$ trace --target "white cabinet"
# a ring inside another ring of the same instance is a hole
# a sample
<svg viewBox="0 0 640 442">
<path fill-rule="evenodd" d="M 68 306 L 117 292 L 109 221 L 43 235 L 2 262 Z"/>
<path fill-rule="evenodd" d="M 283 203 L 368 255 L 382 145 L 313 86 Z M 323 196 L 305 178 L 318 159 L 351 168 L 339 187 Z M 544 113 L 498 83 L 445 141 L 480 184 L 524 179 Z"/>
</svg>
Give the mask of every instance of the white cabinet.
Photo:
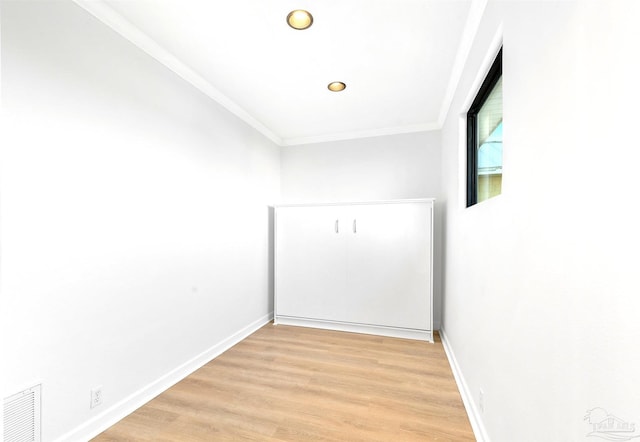
<svg viewBox="0 0 640 442">
<path fill-rule="evenodd" d="M 275 213 L 275 293 L 275 323 L 311 326 L 428 340 L 432 340 L 432 240 L 433 200 L 406 200 L 368 203 L 277 206 Z"/>
</svg>

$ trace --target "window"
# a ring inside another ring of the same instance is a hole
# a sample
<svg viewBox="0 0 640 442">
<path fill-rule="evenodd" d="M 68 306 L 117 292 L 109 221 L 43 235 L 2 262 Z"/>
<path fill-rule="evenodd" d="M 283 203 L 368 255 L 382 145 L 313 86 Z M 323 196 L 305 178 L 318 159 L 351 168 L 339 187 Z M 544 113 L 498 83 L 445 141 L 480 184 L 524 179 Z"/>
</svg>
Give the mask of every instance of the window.
<svg viewBox="0 0 640 442">
<path fill-rule="evenodd" d="M 500 194 L 502 190 L 502 137 L 503 117 L 502 94 L 502 48 L 500 50 L 467 114 L 467 207 Z"/>
</svg>

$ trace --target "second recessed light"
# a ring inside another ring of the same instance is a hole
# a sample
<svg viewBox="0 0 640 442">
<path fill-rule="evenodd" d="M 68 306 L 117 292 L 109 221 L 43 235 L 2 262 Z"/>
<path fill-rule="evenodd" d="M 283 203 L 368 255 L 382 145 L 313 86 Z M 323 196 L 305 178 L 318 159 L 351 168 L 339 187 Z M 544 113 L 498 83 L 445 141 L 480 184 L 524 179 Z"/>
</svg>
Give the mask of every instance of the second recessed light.
<svg viewBox="0 0 640 442">
<path fill-rule="evenodd" d="M 308 11 L 304 10 L 293 10 L 288 14 L 287 18 L 287 22 L 289 25 L 291 27 L 298 30 L 303 30 L 309 28 L 313 23 L 313 17 Z"/>
<path fill-rule="evenodd" d="M 342 82 L 332 82 L 328 84 L 328 88 L 330 91 L 337 92 L 343 91 L 346 87 L 346 84 Z"/>
</svg>

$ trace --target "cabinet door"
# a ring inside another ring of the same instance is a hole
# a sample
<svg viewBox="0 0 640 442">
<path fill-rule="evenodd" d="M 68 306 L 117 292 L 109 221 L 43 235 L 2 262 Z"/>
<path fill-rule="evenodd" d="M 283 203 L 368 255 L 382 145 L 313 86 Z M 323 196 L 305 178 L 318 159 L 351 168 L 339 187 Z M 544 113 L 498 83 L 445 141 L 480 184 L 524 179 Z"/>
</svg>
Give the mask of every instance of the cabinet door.
<svg viewBox="0 0 640 442">
<path fill-rule="evenodd" d="M 314 207 L 278 207 L 276 213 L 276 315 L 291 316 L 302 318 L 335 320 L 337 314 L 344 309 L 343 303 L 346 286 L 346 242 L 344 236 L 347 226 L 340 218 L 340 213 L 345 210 L 342 206 L 319 206 Z"/>
<path fill-rule="evenodd" d="M 347 268 L 347 288 L 344 311 L 349 317 L 341 320 L 359 323 L 427 330 L 431 329 L 430 292 L 431 278 L 431 203 L 395 203 L 389 204 L 357 205 L 352 207 L 352 215 L 349 220 L 350 233 L 348 237 Z"/>
</svg>

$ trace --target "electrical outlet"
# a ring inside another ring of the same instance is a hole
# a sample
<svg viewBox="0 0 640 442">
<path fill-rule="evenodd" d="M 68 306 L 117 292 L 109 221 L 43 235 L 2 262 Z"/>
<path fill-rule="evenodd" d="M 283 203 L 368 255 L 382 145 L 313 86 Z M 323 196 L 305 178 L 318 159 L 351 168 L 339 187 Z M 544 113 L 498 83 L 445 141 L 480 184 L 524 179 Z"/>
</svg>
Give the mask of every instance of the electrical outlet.
<svg viewBox="0 0 640 442">
<path fill-rule="evenodd" d="M 91 389 L 91 397 L 90 408 L 94 408 L 97 406 L 101 405 L 103 401 L 102 386 L 98 386 Z"/>
<path fill-rule="evenodd" d="M 485 409 L 485 402 L 484 391 L 481 389 L 480 388 L 479 395 L 479 409 L 481 413 L 484 413 Z"/>
</svg>

